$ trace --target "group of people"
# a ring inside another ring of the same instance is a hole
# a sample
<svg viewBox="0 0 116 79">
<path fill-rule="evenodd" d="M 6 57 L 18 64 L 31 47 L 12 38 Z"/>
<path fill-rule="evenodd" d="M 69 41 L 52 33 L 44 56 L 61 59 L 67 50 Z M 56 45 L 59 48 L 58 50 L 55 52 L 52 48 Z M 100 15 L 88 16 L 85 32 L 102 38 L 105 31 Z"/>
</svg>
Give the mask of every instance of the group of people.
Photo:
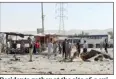
<svg viewBox="0 0 116 79">
<path fill-rule="evenodd" d="M 70 59 L 71 57 L 71 52 L 73 47 L 72 43 L 69 43 L 71 42 L 67 39 L 66 39 L 63 41 L 54 41 L 54 43 L 52 39 L 50 39 L 47 46 L 48 46 L 48 58 L 50 58 L 51 54 L 54 54 L 54 56 L 57 56 L 57 54 L 61 54 L 64 59 Z M 75 44 L 76 50 L 77 53 L 78 51 L 78 57 L 80 55 L 81 51 L 81 49 L 83 49 L 82 53 L 86 53 L 88 50 L 88 45 L 85 39 L 82 47 L 81 44 L 81 40 L 77 40 L 79 41 Z M 41 51 L 41 47 L 42 47 L 40 43 L 40 41 L 31 42 L 33 40 L 29 39 L 28 40 L 30 41 L 29 47 L 32 48 L 33 51 L 31 51 L 35 54 L 42 52 Z M 108 44 L 107 40 L 105 40 L 104 45 L 104 49 L 106 52 L 107 54 L 108 52 L 107 47 L 108 49 Z M 16 42 L 15 40 L 12 44 L 12 48 L 16 49 L 17 48 L 16 43 Z M 23 50 L 25 45 L 24 42 L 22 42 L 20 48 Z M 103 45 L 100 46 L 103 47 Z M 21 51 L 23 52 L 25 51 Z M 9 47 L 9 44 L 8 45 Z"/>
<path fill-rule="evenodd" d="M 66 59 L 71 58 L 71 54 L 72 48 L 73 45 L 70 43 L 68 39 L 66 39 L 62 42 L 58 41 L 56 41 L 52 43 L 52 40 L 49 40 L 48 47 L 48 55 L 49 53 L 48 58 L 49 58 L 51 53 L 54 52 L 52 53 L 56 56 L 58 53 L 59 51 L 59 54 L 62 54 L 62 57 Z M 81 40 L 78 40 L 78 41 L 75 46 L 76 48 L 77 53 L 78 51 L 78 57 L 81 52 L 81 47 L 83 49 L 82 53 L 86 53 L 88 50 L 88 45 L 85 39 L 82 47 L 81 44 Z M 103 45 L 101 46 L 103 47 L 104 44 L 104 49 L 107 54 L 108 52 L 107 47 L 108 49 L 108 44 L 107 40 L 105 40 Z M 101 50 L 102 50 L 102 49 L 101 48 Z"/>
<path fill-rule="evenodd" d="M 48 58 L 49 58 L 51 53 L 52 53 L 56 56 L 58 53 L 63 55 L 61 56 L 66 59 L 71 58 L 72 44 L 68 41 L 70 40 L 65 39 L 62 43 L 61 41 L 56 41 L 52 43 L 52 40 L 49 40 L 48 47 Z M 76 45 L 77 50 L 80 54 L 80 49 L 81 47 L 80 40 Z M 83 51 L 86 52 L 87 52 L 87 45 L 86 41 L 84 42 Z"/>
</svg>

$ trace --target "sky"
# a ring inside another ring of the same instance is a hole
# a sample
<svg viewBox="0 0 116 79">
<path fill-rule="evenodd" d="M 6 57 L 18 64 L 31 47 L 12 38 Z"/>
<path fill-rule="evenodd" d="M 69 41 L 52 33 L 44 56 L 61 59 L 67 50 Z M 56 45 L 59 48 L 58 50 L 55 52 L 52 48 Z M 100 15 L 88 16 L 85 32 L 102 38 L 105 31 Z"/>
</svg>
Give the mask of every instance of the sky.
<svg viewBox="0 0 116 79">
<path fill-rule="evenodd" d="M 98 29 L 102 30 L 103 29 L 113 28 L 113 3 L 65 3 L 64 6 L 64 10 L 65 8 L 64 15 L 68 18 L 64 18 L 64 29 L 67 30 L 79 29 L 83 30 Z M 1 3 L 1 17 L 0 15 L 1 21 L 1 31 L 19 31 L 17 32 L 24 31 L 36 31 L 37 28 L 41 28 L 42 27 L 41 12 L 41 4 L 39 3 Z M 59 16 L 59 4 L 57 3 L 43 3 L 44 13 L 45 17 L 44 24 L 45 30 L 59 30 L 59 18 L 56 16 Z"/>
</svg>

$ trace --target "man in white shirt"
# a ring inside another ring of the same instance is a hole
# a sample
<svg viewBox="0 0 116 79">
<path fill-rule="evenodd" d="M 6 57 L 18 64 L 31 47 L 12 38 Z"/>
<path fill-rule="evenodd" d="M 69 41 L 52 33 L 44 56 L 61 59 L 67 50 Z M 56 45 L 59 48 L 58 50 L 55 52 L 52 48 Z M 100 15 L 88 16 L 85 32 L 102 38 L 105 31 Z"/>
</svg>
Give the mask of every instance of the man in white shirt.
<svg viewBox="0 0 116 79">
<path fill-rule="evenodd" d="M 7 47 L 10 48 L 10 42 L 7 42 Z"/>
<path fill-rule="evenodd" d="M 83 53 L 86 53 L 87 52 L 88 44 L 87 45 L 86 41 L 84 41 L 83 48 Z"/>
<path fill-rule="evenodd" d="M 100 50 L 102 51 L 103 46 L 103 42 L 100 42 Z"/>
<path fill-rule="evenodd" d="M 50 57 L 51 53 L 53 53 L 53 45 L 52 40 L 53 39 L 49 40 L 48 47 L 48 60 Z"/>
<path fill-rule="evenodd" d="M 53 44 L 53 51 L 55 57 L 57 55 L 57 51 L 58 45 L 56 40 Z"/>
</svg>

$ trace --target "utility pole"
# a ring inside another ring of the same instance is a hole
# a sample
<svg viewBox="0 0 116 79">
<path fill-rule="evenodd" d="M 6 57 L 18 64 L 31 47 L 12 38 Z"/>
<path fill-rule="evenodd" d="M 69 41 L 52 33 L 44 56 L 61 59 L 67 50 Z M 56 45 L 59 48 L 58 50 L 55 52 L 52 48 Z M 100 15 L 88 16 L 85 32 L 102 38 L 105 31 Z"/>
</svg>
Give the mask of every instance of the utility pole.
<svg viewBox="0 0 116 79">
<path fill-rule="evenodd" d="M 41 10 L 42 14 L 41 12 L 42 16 L 41 14 L 42 18 L 42 31 L 44 35 L 44 20 L 43 9 L 43 3 L 41 3 Z"/>
<path fill-rule="evenodd" d="M 43 7 L 43 3 L 41 1 L 41 10 L 42 14 L 41 12 L 42 16 L 42 32 L 44 35 L 45 30 L 44 32 L 44 20 Z M 45 49 L 45 36 L 44 38 L 44 42 L 43 46 Z"/>
<path fill-rule="evenodd" d="M 63 32 L 64 35 L 65 33 L 64 20 L 64 19 L 68 17 L 66 16 L 65 16 L 64 12 L 67 11 L 64 7 L 64 3 L 59 3 L 59 8 L 55 11 L 58 11 L 58 16 L 56 17 L 59 17 L 59 32 L 60 34 L 62 30 Z"/>
</svg>

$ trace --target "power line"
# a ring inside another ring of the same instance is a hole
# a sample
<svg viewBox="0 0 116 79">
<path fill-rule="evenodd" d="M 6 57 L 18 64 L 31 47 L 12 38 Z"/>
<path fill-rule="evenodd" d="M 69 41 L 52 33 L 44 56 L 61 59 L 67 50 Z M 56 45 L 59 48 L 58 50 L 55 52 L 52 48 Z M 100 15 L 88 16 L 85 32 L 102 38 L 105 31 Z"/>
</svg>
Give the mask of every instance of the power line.
<svg viewBox="0 0 116 79">
<path fill-rule="evenodd" d="M 68 17 L 66 16 L 65 16 L 64 12 L 68 11 L 64 8 L 64 3 L 59 3 L 59 7 L 60 8 L 56 9 L 56 13 L 58 13 L 58 16 L 56 18 L 58 17 L 59 19 L 59 32 L 60 34 L 63 30 L 63 34 L 65 34 L 64 19 Z M 56 5 L 57 7 L 57 4 Z"/>
</svg>

